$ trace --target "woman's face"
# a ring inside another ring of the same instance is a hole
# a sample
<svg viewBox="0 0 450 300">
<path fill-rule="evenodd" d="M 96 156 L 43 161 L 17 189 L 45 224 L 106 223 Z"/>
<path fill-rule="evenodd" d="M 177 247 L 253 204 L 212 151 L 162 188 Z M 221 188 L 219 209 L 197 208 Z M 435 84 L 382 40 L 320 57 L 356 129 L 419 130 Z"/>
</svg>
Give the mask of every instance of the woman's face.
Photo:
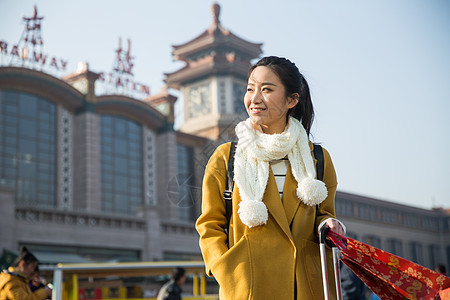
<svg viewBox="0 0 450 300">
<path fill-rule="evenodd" d="M 284 131 L 286 124 L 286 115 L 289 109 L 297 105 L 298 99 L 289 97 L 286 96 L 285 88 L 277 75 L 270 69 L 264 66 L 259 66 L 254 69 L 250 75 L 248 80 L 247 91 L 244 97 L 244 103 L 248 114 L 253 123 L 260 126 L 264 133 L 272 134 L 276 133 L 280 133 Z"/>
</svg>

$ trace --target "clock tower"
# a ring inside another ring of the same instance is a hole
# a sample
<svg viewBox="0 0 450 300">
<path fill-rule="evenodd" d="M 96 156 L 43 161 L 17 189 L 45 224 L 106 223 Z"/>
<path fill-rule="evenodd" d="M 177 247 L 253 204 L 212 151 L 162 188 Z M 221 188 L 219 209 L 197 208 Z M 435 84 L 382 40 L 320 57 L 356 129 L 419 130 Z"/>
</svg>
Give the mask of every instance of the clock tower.
<svg viewBox="0 0 450 300">
<path fill-rule="evenodd" d="M 216 140 L 223 135 L 224 131 L 234 130 L 236 123 L 247 116 L 243 102 L 243 98 L 246 90 L 247 73 L 251 65 L 250 61 L 261 54 L 261 44 L 251 43 L 235 35 L 221 25 L 219 18 L 220 14 L 220 8 L 219 4 L 212 4 L 213 20 L 211 26 L 201 34 L 187 43 L 173 46 L 173 53 L 174 59 L 186 62 L 184 67 L 172 73 L 165 73 L 167 86 L 179 90 L 180 94 L 177 104 L 178 108 L 175 124 L 180 131 Z"/>
</svg>

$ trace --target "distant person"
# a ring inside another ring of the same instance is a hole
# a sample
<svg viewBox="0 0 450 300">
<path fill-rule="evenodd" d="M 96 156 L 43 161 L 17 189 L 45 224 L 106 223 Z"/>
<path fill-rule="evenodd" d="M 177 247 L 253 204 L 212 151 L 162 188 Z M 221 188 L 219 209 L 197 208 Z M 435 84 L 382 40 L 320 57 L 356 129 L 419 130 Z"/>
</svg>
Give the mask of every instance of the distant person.
<svg viewBox="0 0 450 300">
<path fill-rule="evenodd" d="M 44 284 L 38 267 L 36 267 L 36 269 L 31 278 L 29 282 L 29 286 L 31 291 L 33 292 L 41 288 L 45 287 L 45 284 Z"/>
<path fill-rule="evenodd" d="M 158 300 L 182 300 L 181 296 L 182 292 L 181 286 L 185 283 L 186 279 L 186 273 L 184 268 L 177 267 L 174 271 L 172 275 L 172 279 L 170 281 L 163 285 L 158 294 L 157 299 Z"/>
<path fill-rule="evenodd" d="M 0 273 L 0 300 L 37 300 L 46 299 L 51 297 L 51 289 L 48 287 L 42 287 L 33 292 L 30 290 L 29 283 L 37 269 L 38 263 L 39 263 L 35 256 L 24 247 L 21 250 L 19 255 L 14 262 L 12 266 Z"/>
<path fill-rule="evenodd" d="M 447 276 L 446 272 L 446 268 L 445 265 L 441 264 L 438 264 L 435 269 L 435 271 L 439 273 L 440 274 Z"/>
<path fill-rule="evenodd" d="M 342 297 L 343 300 L 365 300 L 366 286 L 356 275 L 351 269 L 347 267 L 344 263 L 340 262 L 341 287 Z"/>
</svg>

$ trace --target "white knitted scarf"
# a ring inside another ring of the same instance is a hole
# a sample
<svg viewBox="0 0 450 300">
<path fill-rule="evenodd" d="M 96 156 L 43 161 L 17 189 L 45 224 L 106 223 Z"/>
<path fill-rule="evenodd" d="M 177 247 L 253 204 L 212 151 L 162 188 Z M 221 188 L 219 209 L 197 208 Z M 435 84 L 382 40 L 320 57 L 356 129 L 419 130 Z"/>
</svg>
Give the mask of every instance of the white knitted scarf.
<svg viewBox="0 0 450 300">
<path fill-rule="evenodd" d="M 238 139 L 234 164 L 234 180 L 237 185 L 242 200 L 239 205 L 238 213 L 242 222 L 250 228 L 265 224 L 268 219 L 267 209 L 262 200 L 267 185 L 269 174 L 269 165 L 270 161 L 288 157 L 293 175 L 298 184 L 297 195 L 306 205 L 313 206 L 319 204 L 327 198 L 327 189 L 323 182 L 315 179 L 316 173 L 307 135 L 305 129 L 297 119 L 290 117 L 284 132 L 277 134 L 265 134 L 253 127 L 250 119 L 240 122 L 235 128 Z"/>
</svg>

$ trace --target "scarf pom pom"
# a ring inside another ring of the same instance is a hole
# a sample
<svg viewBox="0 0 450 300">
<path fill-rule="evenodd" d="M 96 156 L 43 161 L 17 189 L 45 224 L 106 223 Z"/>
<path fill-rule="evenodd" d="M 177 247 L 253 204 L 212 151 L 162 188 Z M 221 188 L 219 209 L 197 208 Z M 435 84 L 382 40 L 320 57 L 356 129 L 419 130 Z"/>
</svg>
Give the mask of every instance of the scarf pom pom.
<svg viewBox="0 0 450 300">
<path fill-rule="evenodd" d="M 321 181 L 307 177 L 303 179 L 298 185 L 297 192 L 298 197 L 306 204 L 310 206 L 318 205 L 325 200 L 328 194 L 325 184 Z"/>
<path fill-rule="evenodd" d="M 267 209 L 265 205 L 262 201 L 250 200 L 252 201 L 243 201 L 239 203 L 240 209 L 239 207 L 238 213 L 242 222 L 250 228 L 256 226 L 262 225 L 266 223 L 268 219 L 268 213 Z"/>
</svg>

